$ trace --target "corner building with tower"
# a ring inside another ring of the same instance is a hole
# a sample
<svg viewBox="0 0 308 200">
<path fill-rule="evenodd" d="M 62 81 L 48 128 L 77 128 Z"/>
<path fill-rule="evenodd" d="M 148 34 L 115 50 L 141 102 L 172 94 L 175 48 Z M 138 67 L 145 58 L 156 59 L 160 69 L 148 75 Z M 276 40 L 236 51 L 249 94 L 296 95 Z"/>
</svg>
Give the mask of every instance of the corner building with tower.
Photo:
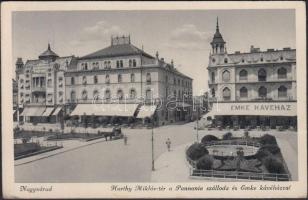
<svg viewBox="0 0 308 200">
<path fill-rule="evenodd" d="M 227 52 L 226 44 L 219 29 L 218 18 L 217 20 L 216 30 L 211 44 L 211 52 L 209 58 L 209 63 L 207 69 L 209 78 L 208 82 L 210 98 L 211 111 L 207 114 L 209 118 L 213 118 L 215 125 L 219 127 L 250 128 L 296 128 L 297 124 L 297 112 L 296 77 L 296 50 L 287 47 L 281 50 L 269 49 L 263 51 L 251 45 L 250 52 L 242 53 L 238 51 L 231 53 Z"/>
</svg>

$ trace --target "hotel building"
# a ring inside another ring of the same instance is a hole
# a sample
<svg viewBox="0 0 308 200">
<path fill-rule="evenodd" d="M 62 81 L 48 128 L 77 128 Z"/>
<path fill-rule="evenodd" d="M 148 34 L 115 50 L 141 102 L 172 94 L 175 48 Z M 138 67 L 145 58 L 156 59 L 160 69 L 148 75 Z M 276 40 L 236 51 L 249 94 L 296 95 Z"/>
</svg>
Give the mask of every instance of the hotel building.
<svg viewBox="0 0 308 200">
<path fill-rule="evenodd" d="M 18 58 L 16 64 L 16 79 L 18 90 L 17 100 L 19 105 L 23 108 L 23 112 L 17 114 L 20 114 L 18 118 L 25 122 L 55 122 L 59 121 L 60 112 L 65 104 L 65 92 L 64 73 L 68 67 L 76 64 L 76 59 L 74 56 L 60 57 L 52 51 L 48 43 L 48 49 L 39 55 L 38 59 L 31 60 L 27 60 L 25 64 L 23 63 L 22 58 Z"/>
<path fill-rule="evenodd" d="M 78 58 L 77 64 L 68 66 L 65 75 L 65 94 L 67 105 L 67 113 L 72 116 L 77 115 L 82 116 L 82 115 L 130 117 L 141 118 L 154 115 L 158 125 L 170 123 L 183 120 L 189 120 L 192 112 L 191 104 L 192 98 L 192 79 L 178 71 L 175 67 L 173 61 L 167 63 L 163 58 L 159 58 L 158 52 L 153 56 L 134 46 L 131 42 L 130 37 L 122 36 L 124 37 L 112 37 L 110 46 L 107 47 L 85 56 Z M 166 109 L 166 107 L 173 107 L 178 109 Z"/>
<path fill-rule="evenodd" d="M 218 19 L 217 21 L 216 32 L 211 43 L 212 48 L 209 58 L 209 63 L 207 68 L 209 80 L 208 82 L 211 100 L 211 111 L 206 115 L 215 117 L 215 124 L 219 126 L 228 127 L 233 127 L 238 126 L 241 128 L 263 126 L 273 128 L 282 126 L 287 127 L 296 127 L 297 119 L 296 102 L 297 98 L 296 89 L 296 49 L 284 48 L 281 50 L 268 49 L 267 51 L 262 51 L 258 48 L 251 46 L 250 52 L 242 53 L 238 51 L 234 53 L 228 53 L 225 42 L 219 30 Z"/>
</svg>

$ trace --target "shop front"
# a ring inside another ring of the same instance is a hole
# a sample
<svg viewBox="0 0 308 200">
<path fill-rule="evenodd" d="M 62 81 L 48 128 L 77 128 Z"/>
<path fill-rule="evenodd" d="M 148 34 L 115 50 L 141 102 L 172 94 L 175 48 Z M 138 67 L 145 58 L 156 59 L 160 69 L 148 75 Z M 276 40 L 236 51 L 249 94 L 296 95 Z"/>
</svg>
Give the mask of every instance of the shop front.
<svg viewBox="0 0 308 200">
<path fill-rule="evenodd" d="M 215 116 L 215 125 L 221 127 L 236 127 L 244 129 L 248 127 L 250 128 L 267 127 L 273 129 L 278 127 L 289 128 L 291 127 L 296 128 L 297 126 L 297 109 L 296 102 L 267 102 L 231 103 L 227 103 L 214 103 L 211 110 L 209 114 Z"/>
</svg>

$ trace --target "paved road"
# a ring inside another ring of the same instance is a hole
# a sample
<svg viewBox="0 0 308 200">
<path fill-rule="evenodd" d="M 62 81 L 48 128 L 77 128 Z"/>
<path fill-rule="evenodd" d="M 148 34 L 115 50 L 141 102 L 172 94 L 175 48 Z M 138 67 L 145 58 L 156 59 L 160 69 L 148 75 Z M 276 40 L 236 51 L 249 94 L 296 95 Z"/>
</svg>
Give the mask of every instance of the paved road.
<svg viewBox="0 0 308 200">
<path fill-rule="evenodd" d="M 82 147 L 78 149 L 60 154 L 23 165 L 15 166 L 15 174 L 17 182 L 130 182 L 134 181 L 139 182 L 149 182 L 151 179 L 151 129 L 141 129 L 137 130 L 131 129 L 123 130 L 128 136 L 128 145 L 125 147 L 123 140 L 117 140 L 99 143 Z M 193 123 L 183 125 L 173 125 L 161 127 L 154 130 L 155 159 L 166 150 L 166 146 L 165 142 L 169 137 L 172 142 L 171 146 L 175 146 L 195 140 L 195 132 L 193 129 Z"/>
<path fill-rule="evenodd" d="M 151 129 L 127 129 L 122 131 L 128 135 L 128 145 L 125 146 L 123 140 L 118 140 L 105 142 L 101 142 L 86 146 L 50 157 L 21 165 L 15 166 L 15 170 L 16 182 L 110 182 L 151 182 Z M 160 127 L 154 130 L 155 159 L 167 152 L 165 141 L 170 138 L 172 142 L 171 146 L 174 151 L 178 146 L 194 142 L 196 139 L 196 132 L 193 128 L 194 122 L 182 125 L 173 125 Z M 285 159 L 289 162 L 297 163 L 297 151 L 295 151 L 297 142 L 297 134 L 281 133 L 272 133 L 283 141 L 287 141 L 289 145 L 284 145 L 288 148 L 294 149 L 294 151 L 288 151 L 293 155 L 287 155 L 289 159 Z M 220 136 L 227 131 L 219 131 L 215 130 L 210 133 Z M 200 138 L 209 132 L 207 131 L 199 131 Z M 243 135 L 243 130 L 234 132 L 234 135 Z M 161 169 L 162 165 L 156 165 L 157 171 L 164 172 Z M 291 171 L 297 171 L 297 167 L 293 163 Z M 260 136 L 260 132 L 251 132 L 251 135 Z"/>
</svg>

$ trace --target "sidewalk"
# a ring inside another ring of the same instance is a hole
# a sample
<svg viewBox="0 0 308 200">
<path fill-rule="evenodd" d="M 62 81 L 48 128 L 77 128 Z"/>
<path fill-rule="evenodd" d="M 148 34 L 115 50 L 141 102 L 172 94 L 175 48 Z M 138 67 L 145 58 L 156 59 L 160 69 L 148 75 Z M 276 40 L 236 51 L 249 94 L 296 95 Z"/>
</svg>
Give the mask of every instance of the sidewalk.
<svg viewBox="0 0 308 200">
<path fill-rule="evenodd" d="M 152 174 L 151 178 L 151 182 L 188 182 L 195 181 L 197 180 L 190 179 L 189 176 L 189 166 L 185 159 L 185 150 L 188 145 L 190 145 L 190 143 L 182 145 L 176 147 L 169 152 L 165 152 L 159 157 L 155 161 L 155 170 Z"/>
<path fill-rule="evenodd" d="M 87 146 L 98 143 L 103 142 L 105 142 L 105 139 L 103 138 L 95 140 L 87 142 L 86 142 L 75 140 L 70 140 L 62 141 L 63 146 L 64 147 L 53 151 L 47 152 L 33 156 L 32 156 L 17 160 L 14 161 L 14 165 L 16 166 L 25 164 L 46 158 L 63 153 L 70 151 Z M 107 142 L 113 142 L 108 140 Z"/>
</svg>

